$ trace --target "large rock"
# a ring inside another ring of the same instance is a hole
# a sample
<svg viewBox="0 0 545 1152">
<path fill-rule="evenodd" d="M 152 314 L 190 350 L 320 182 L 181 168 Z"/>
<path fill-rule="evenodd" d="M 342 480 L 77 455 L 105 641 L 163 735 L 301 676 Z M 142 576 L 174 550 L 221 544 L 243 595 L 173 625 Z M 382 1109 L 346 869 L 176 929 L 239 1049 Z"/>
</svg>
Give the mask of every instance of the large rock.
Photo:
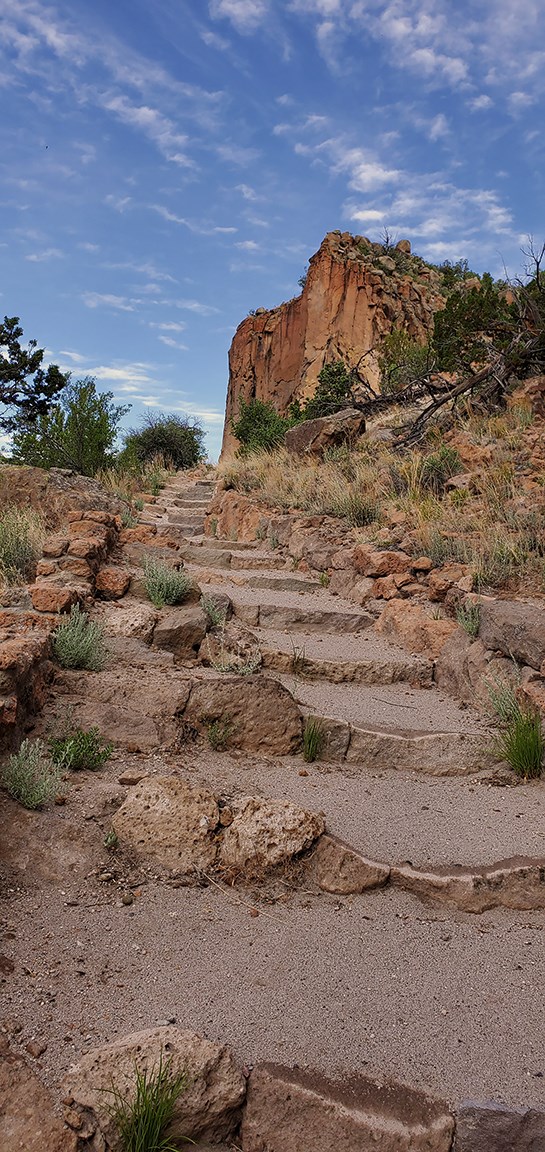
<svg viewBox="0 0 545 1152">
<path fill-rule="evenodd" d="M 288 690 L 276 681 L 263 675 L 238 676 L 224 673 L 193 682 L 184 717 L 204 730 L 209 722 L 229 719 L 232 726 L 231 747 L 274 755 L 287 755 L 300 749 L 302 734 L 302 721 L 298 706 Z"/>
<path fill-rule="evenodd" d="M 40 1081 L 21 1056 L 10 1051 L 7 1040 L 0 1035 L 0 1147 L 3 1152 L 77 1152 L 77 1138 L 55 1113 L 53 1101 Z"/>
<path fill-rule="evenodd" d="M 505 600 L 486 600 L 481 603 L 479 635 L 486 648 L 498 651 L 522 664 L 530 665 L 538 671 L 545 660 L 545 609 L 537 605 Z"/>
<path fill-rule="evenodd" d="M 63 1085 L 63 1097 L 72 1100 L 67 1115 L 84 1124 L 87 1132 L 97 1128 L 103 1134 L 107 1151 L 121 1152 L 121 1146 L 111 1118 L 112 1084 L 127 1098 L 134 1094 L 135 1068 L 150 1072 L 157 1067 L 160 1059 L 169 1060 L 173 1075 L 185 1070 L 188 1078 L 187 1087 L 178 1097 L 169 1134 L 173 1141 L 205 1139 L 215 1143 L 229 1137 L 238 1125 L 247 1084 L 228 1047 L 208 1041 L 192 1032 L 172 1027 L 161 1027 L 131 1034 L 107 1046 L 89 1052 L 68 1072 Z M 49 1146 L 43 1145 L 39 1152 L 49 1152 Z"/>
<path fill-rule="evenodd" d="M 545 1147 L 545 1111 L 540 1109 L 511 1107 L 495 1102 L 477 1103 L 472 1101 L 462 1102 L 457 1111 L 454 1152 L 541 1152 Z"/>
<path fill-rule="evenodd" d="M 214 834 L 219 824 L 219 811 L 216 799 L 207 789 L 192 786 L 177 777 L 147 777 L 130 791 L 126 800 L 113 817 L 112 824 L 119 839 L 133 851 L 177 873 L 185 874 L 212 868 L 216 862 L 217 846 Z"/>
<path fill-rule="evenodd" d="M 365 432 L 365 420 L 361 413 L 353 409 L 346 409 L 325 417 L 304 421 L 290 429 L 286 433 L 285 442 L 289 451 L 295 454 L 321 456 L 326 449 L 352 443 Z"/>
<path fill-rule="evenodd" d="M 362 1077 L 353 1077 L 345 1084 L 330 1082 L 316 1073 L 265 1064 L 255 1068 L 250 1075 L 247 1103 L 242 1128 L 242 1152 L 371 1152 L 450 1152 L 454 1123 L 446 1105 L 402 1085 L 384 1084 Z"/>
<path fill-rule="evenodd" d="M 236 872 L 258 873 L 289 861 L 311 846 L 315 839 L 324 831 L 325 821 L 321 814 L 308 812 L 287 801 L 278 801 L 249 797 L 244 799 L 231 824 L 226 828 L 221 849 L 221 863 Z"/>
<path fill-rule="evenodd" d="M 208 622 L 206 615 L 199 604 L 190 604 L 165 610 L 160 615 L 153 634 L 153 645 L 173 653 L 176 662 L 185 662 L 196 659 L 198 651 L 206 633 Z"/>
<path fill-rule="evenodd" d="M 384 251 L 363 238 L 334 232 L 326 236 L 318 252 L 312 257 L 302 294 L 272 310 L 259 309 L 240 324 L 233 339 L 229 355 L 229 379 L 224 430 L 223 454 L 239 446 L 232 432 L 232 421 L 238 418 L 241 399 L 257 398 L 272 403 L 279 413 L 287 412 L 290 401 L 314 395 L 320 372 L 325 363 L 342 358 L 349 364 L 363 363 L 366 378 L 372 386 L 379 386 L 380 373 L 375 351 L 386 332 L 397 326 L 423 342 L 429 335 L 434 313 L 442 304 L 439 276 L 426 269 L 426 279 L 420 276 L 421 267 L 416 260 L 412 266 L 413 275 L 388 274 L 376 266 Z M 411 270 L 412 257 L 407 256 L 407 268 Z"/>
<path fill-rule="evenodd" d="M 458 626 L 455 621 L 447 619 L 436 620 L 429 616 L 421 606 L 402 600 L 390 600 L 385 606 L 375 625 L 376 631 L 415 654 L 423 654 L 432 659 L 437 658 L 446 642 Z"/>
</svg>

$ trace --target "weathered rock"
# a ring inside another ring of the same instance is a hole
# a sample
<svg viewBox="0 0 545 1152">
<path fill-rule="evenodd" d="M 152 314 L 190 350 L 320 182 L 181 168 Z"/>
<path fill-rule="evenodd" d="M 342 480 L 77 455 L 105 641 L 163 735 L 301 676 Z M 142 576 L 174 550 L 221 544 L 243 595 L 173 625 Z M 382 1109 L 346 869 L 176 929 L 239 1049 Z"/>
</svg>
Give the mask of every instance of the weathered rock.
<svg viewBox="0 0 545 1152">
<path fill-rule="evenodd" d="M 387 603 L 375 625 L 375 630 L 415 654 L 424 654 L 431 659 L 437 658 L 447 640 L 458 627 L 454 620 L 433 620 L 420 605 L 398 600 L 394 600 Z"/>
<path fill-rule="evenodd" d="M 131 599 L 119 604 L 105 604 L 100 607 L 100 618 L 104 625 L 106 632 L 110 635 L 141 639 L 146 643 L 150 643 L 156 623 L 159 617 L 159 611 L 150 604 L 136 603 Z"/>
<path fill-rule="evenodd" d="M 164 649 L 173 653 L 176 662 L 185 662 L 196 659 L 199 648 L 206 634 L 208 623 L 206 614 L 198 604 L 186 604 L 162 610 L 153 633 L 153 646 Z"/>
<path fill-rule="evenodd" d="M 333 1152 L 393 1152 L 450 1152 L 454 1121 L 446 1105 L 402 1085 L 382 1083 L 362 1077 L 354 1077 L 342 1084 L 327 1080 L 317 1073 L 266 1064 L 255 1067 L 251 1074 L 242 1129 L 242 1147 L 245 1152 Z"/>
<path fill-rule="evenodd" d="M 262 665 L 262 656 L 254 634 L 238 622 L 230 621 L 222 626 L 218 626 L 207 634 L 201 646 L 199 653 L 201 660 L 206 664 L 233 672 L 237 672 L 241 669 L 245 672 L 249 667 L 256 671 Z"/>
<path fill-rule="evenodd" d="M 37 611 L 50 613 L 69 612 L 71 608 L 80 598 L 75 588 L 54 583 L 41 583 L 30 586 L 29 590 L 33 607 Z"/>
<path fill-rule="evenodd" d="M 148 777 L 133 788 L 111 822 L 120 840 L 140 855 L 153 860 L 176 873 L 189 873 L 213 867 L 217 853 L 217 845 L 214 834 L 219 824 L 219 811 L 216 798 L 207 789 L 193 787 L 177 777 Z"/>
<path fill-rule="evenodd" d="M 498 651 L 522 664 L 528 665 L 538 670 L 545 659 L 545 609 L 539 605 L 506 600 L 486 600 L 481 604 L 479 636 L 485 646 L 489 649 Z"/>
<path fill-rule="evenodd" d="M 365 420 L 361 413 L 353 409 L 347 409 L 328 416 L 316 419 L 304 421 L 288 430 L 285 438 L 286 446 L 290 452 L 299 455 L 307 455 L 322 456 L 324 451 L 329 448 L 354 443 L 365 431 Z"/>
<path fill-rule="evenodd" d="M 69 543 L 68 537 L 61 534 L 55 534 L 45 540 L 42 548 L 43 556 L 48 557 L 57 558 L 64 554 L 67 550 Z"/>
<path fill-rule="evenodd" d="M 463 775 L 487 766 L 490 759 L 490 742 L 484 737 L 454 732 L 420 734 L 371 729 L 362 729 L 351 727 L 350 742 L 346 757 L 346 762 L 363 764 L 368 768 L 399 770 L 421 772 L 436 776 Z"/>
<path fill-rule="evenodd" d="M 539 1109 L 510 1107 L 493 1101 L 482 1103 L 464 1101 L 457 1109 L 454 1152 L 538 1152 L 545 1147 L 545 1111 Z"/>
<path fill-rule="evenodd" d="M 325 822 L 322 815 L 308 812 L 287 801 L 277 801 L 248 797 L 241 801 L 231 824 L 226 828 L 220 853 L 221 864 L 239 873 L 259 873 L 278 865 L 287 863 L 310 846 L 324 830 Z"/>
<path fill-rule="evenodd" d="M 3 465 L 0 474 L 0 504 L 22 507 L 31 507 L 43 514 L 48 525 L 61 532 L 70 509 L 77 506 L 80 511 L 84 509 L 96 510 L 104 509 L 114 513 L 123 511 L 123 502 L 101 486 L 97 481 L 66 469 L 53 468 L 49 470 L 21 465 Z"/>
<path fill-rule="evenodd" d="M 312 859 L 312 871 L 319 886 L 322 890 L 335 894 L 357 894 L 369 889 L 380 887 L 387 883 L 390 873 L 390 866 L 365 858 L 349 846 L 331 835 L 322 835 L 314 851 Z"/>
<path fill-rule="evenodd" d="M 233 727 L 230 747 L 276 755 L 287 755 L 300 749 L 302 724 L 298 706 L 288 690 L 274 680 L 262 675 L 239 676 L 219 674 L 193 683 L 188 703 L 184 713 L 184 719 L 188 719 L 203 728 L 206 722 L 228 718 Z"/>
<path fill-rule="evenodd" d="M 77 1139 L 74 1133 L 67 1128 L 55 1113 L 53 1101 L 39 1079 L 31 1070 L 21 1056 L 11 1051 L 6 1038 L 0 1035 L 0 1146 L 3 1152 L 76 1152 Z"/>
<path fill-rule="evenodd" d="M 193 1141 L 202 1139 L 215 1143 L 230 1136 L 238 1125 L 247 1083 L 227 1047 L 209 1041 L 192 1032 L 172 1027 L 160 1027 L 131 1034 L 107 1046 L 89 1052 L 68 1072 L 63 1085 L 63 1096 L 73 1100 L 71 1111 L 84 1118 L 88 1127 L 98 1126 L 105 1139 L 108 1152 L 121 1152 L 121 1145 L 116 1135 L 109 1107 L 112 1083 L 127 1097 L 134 1091 L 135 1067 L 151 1071 L 158 1066 L 159 1060 L 169 1060 L 173 1075 L 185 1070 L 188 1078 L 187 1086 L 177 1099 L 169 1134 L 175 1143 L 189 1137 Z"/>
<path fill-rule="evenodd" d="M 434 899 L 452 905 L 465 912 L 480 913 L 498 906 L 526 910 L 545 907 L 545 858 L 537 859 L 522 857 L 513 857 L 482 868 L 469 868 L 456 867 L 432 869 L 416 869 L 410 863 L 397 866 L 391 868 L 391 882 L 420 896 Z"/>
<path fill-rule="evenodd" d="M 354 551 L 353 563 L 357 572 L 366 577 L 378 578 L 397 573 L 407 573 L 411 566 L 410 559 L 405 552 L 385 549 L 381 550 L 376 550 L 364 545 L 360 545 Z M 411 578 L 409 573 L 407 578 Z"/>
</svg>

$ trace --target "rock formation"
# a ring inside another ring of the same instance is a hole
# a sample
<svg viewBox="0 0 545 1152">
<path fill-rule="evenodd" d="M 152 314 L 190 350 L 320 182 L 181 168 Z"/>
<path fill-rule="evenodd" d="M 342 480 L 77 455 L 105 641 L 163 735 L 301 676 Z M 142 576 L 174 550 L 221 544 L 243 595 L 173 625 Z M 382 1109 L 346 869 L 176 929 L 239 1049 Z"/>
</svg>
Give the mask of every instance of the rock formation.
<svg viewBox="0 0 545 1152">
<path fill-rule="evenodd" d="M 416 338 L 426 338 L 433 314 L 443 304 L 439 275 L 419 258 L 410 255 L 410 242 L 402 241 L 390 252 L 360 236 L 353 237 L 348 233 L 333 232 L 327 234 L 318 252 L 311 258 L 305 284 L 301 295 L 271 310 L 259 309 L 240 324 L 234 336 L 229 355 L 229 378 L 223 446 L 224 453 L 233 449 L 237 443 L 231 431 L 231 421 L 237 417 L 241 399 L 256 398 L 271 402 L 278 411 L 285 413 L 291 401 L 312 396 L 323 364 L 342 359 L 351 367 L 357 365 L 372 385 L 378 383 L 378 366 L 375 352 L 384 334 L 398 326 Z"/>
</svg>

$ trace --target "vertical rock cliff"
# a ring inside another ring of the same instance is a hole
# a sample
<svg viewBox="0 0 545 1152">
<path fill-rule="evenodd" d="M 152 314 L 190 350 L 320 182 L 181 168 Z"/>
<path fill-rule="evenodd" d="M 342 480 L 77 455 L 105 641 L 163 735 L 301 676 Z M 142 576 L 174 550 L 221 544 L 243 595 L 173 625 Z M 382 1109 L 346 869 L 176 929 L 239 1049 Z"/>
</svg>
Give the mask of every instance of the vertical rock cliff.
<svg viewBox="0 0 545 1152">
<path fill-rule="evenodd" d="M 270 310 L 261 309 L 245 318 L 236 331 L 229 353 L 229 379 L 222 453 L 227 453 L 237 447 L 230 422 L 237 418 L 241 399 L 257 398 L 272 403 L 279 412 L 285 413 L 291 401 L 312 396 L 323 364 L 342 359 L 350 367 L 357 365 L 374 387 L 379 382 L 376 352 L 384 335 L 394 327 L 402 328 L 415 338 L 425 340 L 432 324 L 433 313 L 443 306 L 439 275 L 419 258 L 411 255 L 409 241 L 402 241 L 392 250 L 348 233 L 333 232 L 326 236 L 318 252 L 311 258 L 305 285 L 301 295 Z"/>
</svg>

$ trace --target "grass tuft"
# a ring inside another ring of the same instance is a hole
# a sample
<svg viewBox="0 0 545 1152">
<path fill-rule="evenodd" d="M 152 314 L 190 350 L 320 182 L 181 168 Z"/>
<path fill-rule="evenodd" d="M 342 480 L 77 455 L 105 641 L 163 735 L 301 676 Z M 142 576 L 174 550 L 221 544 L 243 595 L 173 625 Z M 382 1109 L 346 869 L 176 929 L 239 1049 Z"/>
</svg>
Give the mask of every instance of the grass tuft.
<svg viewBox="0 0 545 1152">
<path fill-rule="evenodd" d="M 212 749 L 218 751 L 225 751 L 228 747 L 235 730 L 235 726 L 230 716 L 226 716 L 215 720 L 209 720 L 205 721 L 206 730 L 209 743 Z"/>
<path fill-rule="evenodd" d="M 88 770 L 93 771 L 99 769 L 111 756 L 114 744 L 104 741 L 97 726 L 87 730 L 75 727 L 55 737 L 51 737 L 49 741 L 49 750 L 52 762 L 61 769 L 77 771 Z"/>
<path fill-rule="evenodd" d="M 478 636 L 480 625 L 480 603 L 468 601 L 466 604 L 458 606 L 456 610 L 456 619 L 458 623 L 470 637 L 475 638 Z"/>
<path fill-rule="evenodd" d="M 539 778 L 542 774 L 545 751 L 545 744 L 540 713 L 531 703 L 521 704 L 516 693 L 516 687 L 507 682 L 494 682 L 487 685 L 488 692 L 492 707 L 498 719 L 501 729 L 495 745 L 495 750 L 511 767 L 517 776 L 526 780 Z"/>
<path fill-rule="evenodd" d="M 17 752 L 10 757 L 2 772 L 2 783 L 9 794 L 26 808 L 33 810 L 40 809 L 45 804 L 54 800 L 61 790 L 61 779 L 60 770 L 50 759 L 46 745 L 40 740 L 33 741 L 24 740 Z"/>
<path fill-rule="evenodd" d="M 322 719 L 319 717 L 308 716 L 306 720 L 303 733 L 303 757 L 306 762 L 313 762 L 318 759 L 324 747 L 326 738 L 326 734 Z"/>
<path fill-rule="evenodd" d="M 177 1099 L 188 1086 L 188 1077 L 185 1071 L 174 1073 L 172 1069 L 172 1057 L 164 1060 L 162 1052 L 158 1065 L 150 1070 L 139 1069 L 135 1063 L 135 1089 L 133 1097 L 127 1098 L 114 1083 L 109 1091 L 113 1096 L 110 1114 L 119 1134 L 122 1152 L 179 1152 L 179 1144 L 174 1144 L 166 1133 L 173 1118 Z"/>
<path fill-rule="evenodd" d="M 207 617 L 212 627 L 218 627 L 222 628 L 225 624 L 226 620 L 226 611 L 220 607 L 212 597 L 206 597 L 202 595 L 200 600 L 201 606 Z"/>
<path fill-rule="evenodd" d="M 54 656 L 62 667 L 98 671 L 104 667 L 108 656 L 108 650 L 105 643 L 103 629 L 98 623 L 91 621 L 86 613 L 76 604 L 72 608 L 69 616 L 63 619 L 53 634 L 52 640 Z"/>
<path fill-rule="evenodd" d="M 45 531 L 41 518 L 30 509 L 8 508 L 0 513 L 0 581 L 8 585 L 22 584 L 32 577 L 34 566 L 41 555 Z"/>
<path fill-rule="evenodd" d="M 148 556 L 143 560 L 144 578 L 144 585 L 147 593 L 154 606 L 159 610 L 166 605 L 172 606 L 181 603 L 187 596 L 193 584 L 191 577 L 184 571 L 170 568 L 167 564 L 153 556 Z"/>
</svg>

